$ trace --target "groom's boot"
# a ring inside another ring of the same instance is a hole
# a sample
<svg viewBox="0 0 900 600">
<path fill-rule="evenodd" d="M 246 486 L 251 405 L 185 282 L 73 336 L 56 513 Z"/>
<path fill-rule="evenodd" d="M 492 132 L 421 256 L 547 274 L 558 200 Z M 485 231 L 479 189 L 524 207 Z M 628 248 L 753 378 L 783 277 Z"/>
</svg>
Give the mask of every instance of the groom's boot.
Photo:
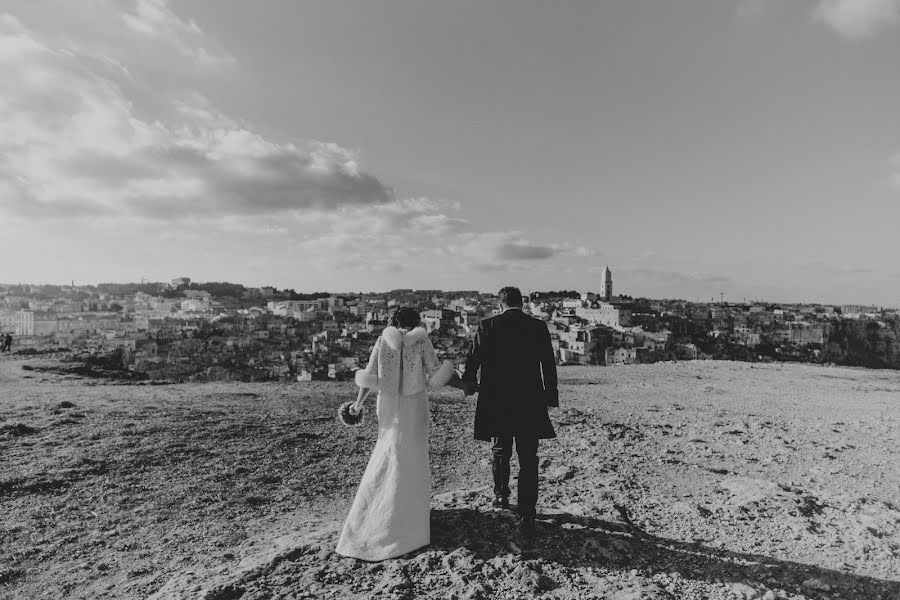
<svg viewBox="0 0 900 600">
<path fill-rule="evenodd" d="M 492 507 L 506 509 L 510 509 L 510 505 L 508 497 L 500 496 L 496 496 L 492 502 Z"/>
<path fill-rule="evenodd" d="M 500 437 L 498 438 L 493 438 L 492 455 L 492 470 L 494 482 L 494 499 L 492 503 L 492 507 L 506 509 L 510 509 L 509 499 L 510 491 L 509 487 L 510 469 L 510 459 L 512 452 L 512 438 Z"/>
</svg>

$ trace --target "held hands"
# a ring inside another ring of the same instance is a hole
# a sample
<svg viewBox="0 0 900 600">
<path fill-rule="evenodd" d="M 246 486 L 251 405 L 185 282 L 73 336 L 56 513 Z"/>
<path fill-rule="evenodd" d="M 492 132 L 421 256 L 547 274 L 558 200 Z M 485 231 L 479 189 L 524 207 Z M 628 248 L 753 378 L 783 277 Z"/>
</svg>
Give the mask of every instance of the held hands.
<svg viewBox="0 0 900 600">
<path fill-rule="evenodd" d="M 476 382 L 469 380 L 464 380 L 461 376 L 459 372 L 455 372 L 447 385 L 462 390 L 465 396 L 469 396 L 478 391 L 478 386 Z"/>
<path fill-rule="evenodd" d="M 352 415 L 357 415 L 361 412 L 363 408 L 363 404 L 361 401 L 357 401 L 349 407 L 349 410 Z"/>
</svg>

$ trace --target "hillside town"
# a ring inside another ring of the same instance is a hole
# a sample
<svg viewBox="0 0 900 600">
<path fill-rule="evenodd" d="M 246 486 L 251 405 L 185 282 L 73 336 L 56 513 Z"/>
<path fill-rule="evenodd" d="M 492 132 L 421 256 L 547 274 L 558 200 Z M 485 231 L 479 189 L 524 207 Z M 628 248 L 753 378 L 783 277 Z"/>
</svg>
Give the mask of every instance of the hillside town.
<svg viewBox="0 0 900 600">
<path fill-rule="evenodd" d="M 343 380 L 365 364 L 375 341 L 387 324 L 395 306 L 416 306 L 439 354 L 461 366 L 479 322 L 499 310 L 495 295 L 483 292 L 399 289 L 379 293 L 303 294 L 271 287 L 251 288 L 229 283 L 198 283 L 182 276 L 167 283 L 108 284 L 76 286 L 0 284 L 0 336 L 11 335 L 10 353 L 61 352 L 73 357 L 114 356 L 121 368 L 147 379 L 206 381 L 213 380 Z M 899 311 L 878 306 L 708 302 L 638 298 L 614 294 L 611 270 L 604 269 L 598 292 L 550 291 L 527 293 L 524 310 L 547 324 L 559 363 L 609 366 L 700 359 L 832 361 L 852 361 L 834 333 L 849 320 L 875 331 L 900 323 Z"/>
</svg>

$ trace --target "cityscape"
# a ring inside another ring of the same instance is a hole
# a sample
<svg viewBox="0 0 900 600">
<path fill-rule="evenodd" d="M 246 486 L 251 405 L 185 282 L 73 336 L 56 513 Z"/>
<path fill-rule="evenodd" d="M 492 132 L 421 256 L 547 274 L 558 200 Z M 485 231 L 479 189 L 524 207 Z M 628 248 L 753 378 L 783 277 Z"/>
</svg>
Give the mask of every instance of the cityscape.
<svg viewBox="0 0 900 600">
<path fill-rule="evenodd" d="M 138 0 L 0 1 L 0 600 L 523 600 L 900 600 L 900 271 L 896 230 L 900 217 L 900 0 L 745 0 L 545 2 Z"/>
<path fill-rule="evenodd" d="M 155 380 L 192 381 L 345 380 L 365 364 L 374 343 L 387 324 L 394 306 L 416 307 L 440 355 L 460 365 L 480 321 L 497 311 L 496 295 L 472 290 L 395 289 L 390 291 L 346 294 L 310 293 L 226 283 L 200 283 L 181 276 L 166 283 L 75 285 L 0 285 L 0 336 L 11 335 L 9 353 L 24 356 L 50 354 L 102 363 L 117 376 Z M 756 361 L 796 361 L 900 369 L 897 338 L 900 310 L 876 306 L 753 302 L 689 302 L 684 300 L 636 298 L 614 291 L 612 270 L 606 266 L 596 291 L 533 291 L 527 294 L 524 311 L 546 322 L 559 365 L 623 365 L 704 359 Z"/>
</svg>

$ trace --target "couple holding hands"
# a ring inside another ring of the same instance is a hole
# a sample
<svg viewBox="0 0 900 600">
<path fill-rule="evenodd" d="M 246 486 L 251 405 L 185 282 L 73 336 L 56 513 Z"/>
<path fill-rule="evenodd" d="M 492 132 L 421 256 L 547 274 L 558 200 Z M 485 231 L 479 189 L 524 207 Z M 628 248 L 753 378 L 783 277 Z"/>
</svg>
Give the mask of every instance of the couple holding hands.
<svg viewBox="0 0 900 600">
<path fill-rule="evenodd" d="M 478 390 L 474 430 L 475 439 L 491 442 L 495 508 L 509 508 L 510 459 L 515 444 L 519 465 L 517 512 L 523 536 L 534 535 L 538 480 L 537 440 L 556 437 L 548 413 L 548 407 L 558 407 L 558 397 L 555 355 L 545 323 L 522 312 L 523 296 L 516 287 L 505 287 L 498 292 L 501 313 L 482 321 L 468 352 L 464 373 L 460 379 L 450 361 L 440 362 L 424 328 L 420 326 L 420 314 L 412 308 L 399 308 L 375 345 L 366 368 L 356 373 L 356 383 L 360 388 L 357 401 L 345 408 L 344 419 L 358 416 L 369 393 L 377 390 L 378 437 L 337 545 L 338 554 L 369 561 L 379 561 L 399 556 L 430 544 L 429 401 L 427 391 L 449 385 L 463 389 L 467 396 Z"/>
</svg>

